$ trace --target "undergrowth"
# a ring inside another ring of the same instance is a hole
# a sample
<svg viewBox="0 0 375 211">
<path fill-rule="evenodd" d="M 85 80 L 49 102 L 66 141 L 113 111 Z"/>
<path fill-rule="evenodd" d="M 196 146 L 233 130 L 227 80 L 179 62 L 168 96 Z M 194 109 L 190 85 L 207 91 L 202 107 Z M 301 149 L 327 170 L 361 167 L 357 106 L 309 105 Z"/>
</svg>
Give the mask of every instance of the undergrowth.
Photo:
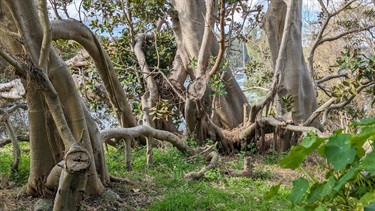
<svg viewBox="0 0 375 211">
<path fill-rule="evenodd" d="M 266 159 L 258 156 L 252 178 L 229 177 L 226 173 L 227 168 L 242 169 L 244 155 L 238 155 L 234 157 L 221 157 L 218 167 L 207 172 L 201 180 L 186 181 L 183 176 L 190 171 L 198 171 L 208 163 L 201 156 L 191 159 L 176 149 L 170 146 L 154 149 L 154 164 L 149 167 L 146 163 L 146 147 L 139 147 L 132 150 L 132 162 L 133 172 L 126 171 L 124 150 L 108 146 L 106 153 L 107 167 L 111 174 L 115 176 L 128 178 L 133 183 L 115 182 L 111 183 L 107 189 L 117 193 L 124 201 L 118 201 L 104 197 L 88 197 L 82 203 L 81 210 L 290 210 L 291 203 L 286 198 L 290 191 L 289 186 L 279 189 L 281 194 L 268 201 L 263 200 L 263 196 L 270 188 L 274 184 L 278 182 L 280 177 L 286 178 L 291 175 L 287 174 L 279 176 L 274 170 L 277 164 L 266 164 Z M 28 197 L 19 198 L 17 194 L 27 182 L 29 171 L 29 162 L 28 143 L 21 143 L 22 155 L 18 174 L 12 174 L 9 167 L 12 159 L 12 146 L 8 145 L 0 150 L 0 174 L 2 182 L 8 185 L 0 185 L 0 201 L 8 204 L 17 203 L 17 210 L 28 210 L 33 199 Z M 1 198 L 1 193 L 11 189 L 16 191 L 14 196 L 7 195 L 7 199 Z M 19 208 L 24 203 L 25 207 Z"/>
</svg>

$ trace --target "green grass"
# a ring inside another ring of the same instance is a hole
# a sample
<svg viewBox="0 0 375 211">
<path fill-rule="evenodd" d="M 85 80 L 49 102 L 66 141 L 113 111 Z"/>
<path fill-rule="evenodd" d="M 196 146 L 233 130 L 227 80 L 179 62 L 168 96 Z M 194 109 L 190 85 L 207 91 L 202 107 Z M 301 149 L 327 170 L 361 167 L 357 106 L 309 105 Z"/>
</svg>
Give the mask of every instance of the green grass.
<svg viewBox="0 0 375 211">
<path fill-rule="evenodd" d="M 139 191 L 145 202 L 142 205 L 136 206 L 128 204 L 127 210 L 290 210 L 291 204 L 286 198 L 289 192 L 289 189 L 282 189 L 280 194 L 268 201 L 263 200 L 263 195 L 268 192 L 271 186 L 270 182 L 273 178 L 273 173 L 268 170 L 256 169 L 254 173 L 256 179 L 228 177 L 225 173 L 223 169 L 229 168 L 240 169 L 243 165 L 243 156 L 239 155 L 236 159 L 226 159 L 225 163 L 220 162 L 219 167 L 206 172 L 204 178 L 198 181 L 195 180 L 187 181 L 183 178 L 185 174 L 192 171 L 198 171 L 208 163 L 200 157 L 194 159 L 188 160 L 186 155 L 172 147 L 154 149 L 154 163 L 151 167 L 146 165 L 146 152 L 144 147 L 133 149 L 132 154 L 132 163 L 133 171 L 129 172 L 126 171 L 124 151 L 109 146 L 106 156 L 109 172 L 114 175 L 128 178 L 137 184 L 131 185 L 124 183 L 115 183 L 111 188 L 122 196 L 126 198 L 125 200 L 133 200 L 125 197 L 134 193 L 133 197 L 140 197 L 134 192 Z M 17 186 L 21 186 L 26 184 L 29 172 L 29 152 L 21 151 L 22 156 L 18 173 L 11 173 L 10 166 L 12 159 L 12 148 L 10 144 L 5 147 L 0 149 L 0 176 L 11 181 Z M 94 199 L 96 206 L 107 204 L 106 199 L 101 202 L 100 199 Z M 21 143 L 21 149 L 28 149 L 28 143 Z M 124 204 L 117 205 L 119 209 L 124 208 Z M 90 203 L 84 205 L 90 207 Z"/>
<path fill-rule="evenodd" d="M 151 189 L 157 193 L 151 204 L 144 209 L 147 210 L 290 210 L 291 204 L 286 198 L 289 190 L 282 189 L 282 194 L 273 198 L 269 201 L 265 201 L 262 197 L 271 188 L 267 180 L 270 176 L 271 172 L 266 172 L 256 171 L 255 173 L 260 179 L 226 177 L 222 170 L 218 169 L 214 169 L 205 173 L 205 177 L 198 181 L 184 181 L 184 175 L 191 171 L 198 171 L 208 163 L 200 159 L 196 159 L 187 161 L 186 156 L 174 148 L 168 148 L 163 151 L 160 149 L 154 149 L 154 165 L 149 167 L 146 163 L 145 148 L 138 148 L 132 152 L 133 166 L 133 172 L 125 172 L 125 158 L 122 151 L 118 152 L 115 148 L 110 148 L 107 154 L 107 161 L 110 172 L 118 176 L 123 176 L 140 183 L 142 189 Z M 243 164 L 242 160 L 229 162 L 230 168 L 240 168 Z M 152 182 L 145 182 L 144 177 L 151 178 Z"/>
<path fill-rule="evenodd" d="M 21 158 L 19 164 L 18 172 L 12 172 L 10 168 L 10 166 L 12 162 L 13 156 L 12 146 L 13 145 L 9 144 L 2 148 L 0 148 L 0 174 L 1 176 L 6 178 L 13 182 L 18 186 L 22 186 L 23 185 L 28 181 L 29 171 L 30 161 L 29 152 L 22 152 L 25 150 L 29 148 L 29 144 L 24 142 L 20 142 L 22 143 L 19 143 L 21 151 Z"/>
</svg>

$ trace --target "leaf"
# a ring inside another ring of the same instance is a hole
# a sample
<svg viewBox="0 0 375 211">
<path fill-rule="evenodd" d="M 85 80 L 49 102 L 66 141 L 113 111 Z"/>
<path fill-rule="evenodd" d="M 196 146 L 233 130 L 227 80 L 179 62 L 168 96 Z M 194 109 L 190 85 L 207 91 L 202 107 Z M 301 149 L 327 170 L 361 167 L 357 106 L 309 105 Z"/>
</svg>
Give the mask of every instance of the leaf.
<svg viewBox="0 0 375 211">
<path fill-rule="evenodd" d="M 331 194 L 336 181 L 334 177 L 332 175 L 325 184 L 321 193 L 321 197 L 323 197 L 327 196 Z"/>
<path fill-rule="evenodd" d="M 354 148 L 349 144 L 348 143 L 351 137 L 349 134 L 336 134 L 332 136 L 331 136 L 325 147 L 325 151 L 324 152 L 329 162 L 333 164 L 335 170 L 341 170 L 345 169 L 346 165 L 351 163 L 353 162 L 356 155 L 356 149 Z"/>
<path fill-rule="evenodd" d="M 305 179 L 301 177 L 300 178 L 294 181 L 293 183 L 293 187 L 291 192 L 289 196 L 288 195 L 288 200 L 292 202 L 292 204 L 296 205 L 300 203 L 309 186 L 309 182 Z"/>
<path fill-rule="evenodd" d="M 364 119 L 359 122 L 352 122 L 352 125 L 355 126 L 365 126 L 374 125 L 375 123 L 375 118 L 366 118 L 368 119 Z"/>
<path fill-rule="evenodd" d="M 269 192 L 265 194 L 263 198 L 264 200 L 268 200 L 270 199 L 277 194 L 280 188 L 281 184 L 280 182 L 278 185 L 276 185 L 272 186 Z"/>
<path fill-rule="evenodd" d="M 333 189 L 333 190 L 337 191 L 343 186 L 351 179 L 355 176 L 359 169 L 359 164 L 357 164 L 354 166 L 345 174 L 339 179 L 336 185 Z"/>
<path fill-rule="evenodd" d="M 325 184 L 317 183 L 315 184 L 311 187 L 310 192 L 307 198 L 307 202 L 310 204 L 311 204 L 317 201 L 321 198 L 321 194 L 325 186 Z"/>
<path fill-rule="evenodd" d="M 312 152 L 318 147 L 319 147 L 324 140 L 327 140 L 324 138 L 319 138 L 314 134 L 315 135 L 306 136 L 303 140 L 300 145 L 296 146 L 293 146 L 289 154 L 280 161 L 280 165 L 284 168 L 287 168 L 294 169 L 298 168 L 306 157 L 308 155 Z"/>
<path fill-rule="evenodd" d="M 375 153 L 373 152 L 369 154 L 367 154 L 367 156 L 362 160 L 361 164 L 363 168 L 371 174 L 375 175 Z"/>
</svg>

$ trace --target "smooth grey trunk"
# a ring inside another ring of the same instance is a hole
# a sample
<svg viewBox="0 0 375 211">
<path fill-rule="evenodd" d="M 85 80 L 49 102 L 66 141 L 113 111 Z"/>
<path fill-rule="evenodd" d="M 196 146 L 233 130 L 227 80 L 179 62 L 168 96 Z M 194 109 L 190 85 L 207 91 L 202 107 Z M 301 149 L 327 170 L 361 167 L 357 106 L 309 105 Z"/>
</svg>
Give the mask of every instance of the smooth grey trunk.
<svg viewBox="0 0 375 211">
<path fill-rule="evenodd" d="M 267 34 L 272 56 L 272 60 L 275 67 L 275 72 L 280 70 L 280 79 L 277 91 L 278 100 L 289 95 L 292 97 L 292 101 L 291 118 L 295 124 L 301 124 L 308 118 L 317 107 L 317 100 L 312 81 L 307 69 L 303 54 L 301 31 L 302 27 L 302 0 L 294 0 L 288 1 L 276 0 L 271 2 L 264 18 L 264 26 Z M 280 104 L 279 100 L 276 101 L 278 115 L 281 116 L 288 112 L 285 107 L 285 104 Z M 280 47 L 285 44 L 285 48 Z M 276 66 L 278 62 L 280 66 Z"/>
</svg>

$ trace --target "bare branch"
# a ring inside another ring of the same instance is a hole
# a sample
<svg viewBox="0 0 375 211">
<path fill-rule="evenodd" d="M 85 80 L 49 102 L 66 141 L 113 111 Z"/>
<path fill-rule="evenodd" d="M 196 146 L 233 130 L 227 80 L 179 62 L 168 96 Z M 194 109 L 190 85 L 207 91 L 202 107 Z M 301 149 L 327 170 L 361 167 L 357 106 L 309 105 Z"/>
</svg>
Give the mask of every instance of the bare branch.
<svg viewBox="0 0 375 211">
<path fill-rule="evenodd" d="M 20 135 L 16 136 L 16 138 L 18 141 L 19 142 L 29 142 L 29 136 L 25 136 Z M 6 139 L 0 140 L 0 148 L 5 146 L 6 145 L 10 143 L 12 143 L 11 139 L 10 138 Z"/>
<path fill-rule="evenodd" d="M 113 65 L 108 54 L 104 50 L 95 36 L 88 27 L 81 23 L 77 21 L 70 19 L 65 20 L 57 20 L 51 21 L 52 31 L 52 39 L 55 40 L 61 39 L 66 40 L 75 40 L 84 47 L 93 59 L 99 73 L 99 74 L 103 81 L 110 100 L 115 109 L 117 118 L 118 118 L 121 125 L 125 127 L 132 127 L 137 125 L 135 118 L 132 114 L 131 109 L 127 100 L 127 96 L 120 83 L 114 70 Z"/>
<path fill-rule="evenodd" d="M 51 45 L 51 40 L 52 36 L 51 31 L 49 19 L 48 15 L 47 4 L 46 0 L 39 0 L 39 4 L 40 18 L 43 30 L 43 36 L 42 45 L 40 51 L 39 64 L 38 62 L 39 67 L 43 69 L 45 71 L 47 71 L 48 67 L 48 62 L 49 52 Z"/>
<path fill-rule="evenodd" d="M 316 128 L 314 127 L 300 126 L 287 124 L 284 122 L 283 122 L 271 117 L 266 117 L 262 119 L 262 122 L 274 126 L 279 126 L 283 129 L 295 132 L 308 132 L 312 131 L 316 132 L 319 137 L 325 137 L 325 135 Z"/>
<path fill-rule="evenodd" d="M 219 68 L 221 61 L 222 61 L 225 50 L 225 0 L 221 0 L 220 4 L 220 42 L 219 40 L 220 47 L 219 52 L 214 65 L 209 72 L 207 76 L 208 78 L 215 74 Z"/>
<path fill-rule="evenodd" d="M 333 41 L 345 36 L 348 35 L 358 32 L 369 30 L 375 27 L 375 25 L 370 25 L 368 26 L 363 28 L 359 28 L 348 31 L 333 37 L 327 38 L 325 38 L 319 41 L 319 45 L 324 43 L 325 42 Z"/>
<path fill-rule="evenodd" d="M 343 74 L 334 75 L 328 76 L 318 80 L 316 80 L 317 85 L 318 84 L 334 79 L 342 77 L 349 78 L 347 73 L 343 73 Z"/>
<path fill-rule="evenodd" d="M 9 55 L 2 49 L 0 49 L 0 56 L 16 69 L 18 72 L 24 76 L 28 75 L 27 74 L 27 72 L 25 68 L 19 63 Z"/>
<path fill-rule="evenodd" d="M 116 128 L 106 129 L 101 131 L 101 139 L 102 143 L 107 140 L 113 138 L 119 139 L 124 138 L 134 138 L 142 136 L 151 136 L 157 139 L 162 141 L 166 141 L 170 143 L 178 149 L 183 152 L 185 152 L 189 154 L 190 155 L 195 155 L 196 152 L 191 148 L 177 136 L 174 134 L 167 131 L 155 129 L 151 127 L 142 125 L 143 126 L 138 126 L 131 128 Z"/>
<path fill-rule="evenodd" d="M 206 72 L 209 59 L 210 55 L 210 51 L 212 43 L 213 37 L 213 32 L 212 30 L 214 25 L 216 13 L 217 0 L 208 0 L 207 5 L 207 9 L 205 17 L 205 27 L 201 45 L 198 56 L 197 78 L 202 77 L 205 73 Z"/>
</svg>

